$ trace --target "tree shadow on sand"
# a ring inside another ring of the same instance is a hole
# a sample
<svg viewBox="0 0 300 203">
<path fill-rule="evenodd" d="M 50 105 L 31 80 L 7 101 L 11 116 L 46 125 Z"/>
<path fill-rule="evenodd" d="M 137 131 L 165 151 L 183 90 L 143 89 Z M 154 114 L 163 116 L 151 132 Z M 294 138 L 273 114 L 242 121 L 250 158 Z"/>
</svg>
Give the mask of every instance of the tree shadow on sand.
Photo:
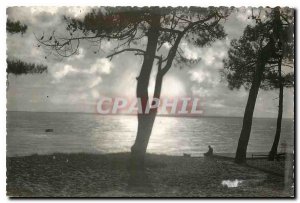
<svg viewBox="0 0 300 203">
<path fill-rule="evenodd" d="M 153 185 L 150 180 L 149 175 L 146 170 L 146 169 L 140 169 L 135 170 L 129 170 L 129 174 L 128 185 L 127 190 L 133 192 L 152 193 L 154 192 L 154 188 Z"/>
<path fill-rule="evenodd" d="M 141 193 L 152 194 L 155 192 L 154 185 L 155 180 L 154 182 L 155 177 L 153 177 L 153 175 L 151 171 L 155 170 L 157 168 L 162 168 L 166 167 L 166 164 L 160 162 L 154 159 L 156 157 L 146 156 L 146 160 L 137 162 L 136 160 L 132 160 L 132 157 L 129 158 L 127 168 L 129 176 L 127 190 L 131 192 L 137 192 Z"/>
</svg>

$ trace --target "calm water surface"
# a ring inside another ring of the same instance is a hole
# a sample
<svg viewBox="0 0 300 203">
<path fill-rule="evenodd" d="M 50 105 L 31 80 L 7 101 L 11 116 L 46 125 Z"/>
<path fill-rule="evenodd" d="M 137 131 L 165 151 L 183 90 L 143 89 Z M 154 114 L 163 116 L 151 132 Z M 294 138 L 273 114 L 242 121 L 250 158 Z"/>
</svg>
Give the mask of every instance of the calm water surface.
<svg viewBox="0 0 300 203">
<path fill-rule="evenodd" d="M 136 135 L 137 121 L 136 116 L 103 116 L 95 114 L 73 113 L 52 113 L 12 112 L 7 112 L 7 156 L 20 156 L 34 154 L 47 154 L 57 152 L 63 152 L 68 153 L 75 152 L 98 153 L 106 153 L 130 151 L 130 148 L 134 141 Z M 195 156 L 200 156 L 202 153 L 207 151 L 207 146 L 212 145 L 215 152 L 224 153 L 234 153 L 236 149 L 238 139 L 242 125 L 242 118 L 206 117 L 193 118 L 179 117 L 157 117 L 147 152 L 162 154 L 175 155 L 182 155 L 182 153 L 190 153 Z M 276 119 L 256 118 L 253 122 L 253 126 L 250 141 L 248 147 L 248 152 L 267 152 L 270 150 L 276 128 Z M 292 152 L 294 144 L 293 120 L 289 119 L 283 119 L 282 126 L 282 136 L 280 142 L 279 151 L 285 151 Z M 45 129 L 53 128 L 54 132 L 46 133 Z"/>
</svg>

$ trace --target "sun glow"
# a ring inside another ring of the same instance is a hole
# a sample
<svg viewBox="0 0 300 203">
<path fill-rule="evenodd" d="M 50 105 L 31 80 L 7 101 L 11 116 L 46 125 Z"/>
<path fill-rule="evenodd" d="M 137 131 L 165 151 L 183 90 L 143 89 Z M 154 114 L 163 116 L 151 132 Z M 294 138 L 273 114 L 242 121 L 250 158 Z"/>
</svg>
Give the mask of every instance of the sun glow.
<svg viewBox="0 0 300 203">
<path fill-rule="evenodd" d="M 173 76 L 166 76 L 163 81 L 161 94 L 161 98 L 169 98 L 180 97 L 185 96 L 185 88 L 182 82 L 177 78 Z M 152 96 L 154 91 L 155 85 L 155 81 L 154 77 L 152 77 L 149 84 L 148 91 L 151 98 Z"/>
</svg>

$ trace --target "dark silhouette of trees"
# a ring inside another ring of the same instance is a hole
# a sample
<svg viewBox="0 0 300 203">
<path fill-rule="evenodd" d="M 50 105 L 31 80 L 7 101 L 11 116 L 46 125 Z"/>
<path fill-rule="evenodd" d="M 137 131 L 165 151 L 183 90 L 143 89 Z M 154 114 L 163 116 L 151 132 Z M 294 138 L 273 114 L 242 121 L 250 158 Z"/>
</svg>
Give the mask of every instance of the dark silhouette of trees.
<svg viewBox="0 0 300 203">
<path fill-rule="evenodd" d="M 142 113 L 138 114 L 138 128 L 135 142 L 131 149 L 130 170 L 138 170 L 144 168 L 144 158 L 151 133 L 157 110 L 156 108 L 152 108 L 149 114 L 145 113 L 145 109 L 152 106 L 149 100 L 148 88 L 150 75 L 154 63 L 157 59 L 158 67 L 154 94 L 154 98 L 159 98 L 164 77 L 172 66 L 173 62 L 189 64 L 196 61 L 185 58 L 183 50 L 179 46 L 181 41 L 185 40 L 195 45 L 200 47 L 209 45 L 216 40 L 224 38 L 225 34 L 223 28 L 219 22 L 227 16 L 229 11 L 225 8 L 215 8 L 181 7 L 173 8 L 145 7 L 141 8 L 135 7 L 104 7 L 94 10 L 86 15 L 83 20 L 64 17 L 67 24 L 65 36 L 56 36 L 55 31 L 47 36 L 37 37 L 39 44 L 50 49 L 57 55 L 67 57 L 77 53 L 81 40 L 86 40 L 96 45 L 101 49 L 101 42 L 106 40 L 112 42 L 116 46 L 107 57 L 111 59 L 116 55 L 125 52 L 132 52 L 143 57 L 143 61 L 137 81 L 136 96 L 142 100 Z M 166 54 L 160 51 L 164 44 L 169 44 L 170 48 Z M 142 39 L 147 39 L 147 43 L 142 45 Z"/>
<path fill-rule="evenodd" d="M 275 139 L 277 144 L 275 147 L 277 152 L 278 140 L 279 142 L 282 114 L 283 86 L 289 87 L 290 86 L 293 75 L 289 74 L 282 76 L 281 64 L 284 58 L 285 65 L 289 66 L 293 58 L 293 11 L 289 9 L 282 9 L 277 7 L 269 11 L 265 10 L 266 19 L 261 20 L 260 16 L 251 16 L 256 22 L 256 26 L 247 26 L 242 37 L 238 40 L 233 40 L 231 43 L 231 47 L 228 52 L 228 59 L 224 60 L 224 65 L 226 78 L 231 89 L 243 86 L 250 90 L 243 121 L 243 125 L 239 141 L 235 159 L 236 163 L 244 163 L 246 160 L 246 155 L 247 147 L 251 131 L 252 121 L 255 104 L 259 88 L 267 89 L 278 88 L 280 89 L 279 103 L 280 102 L 276 134 Z"/>
<path fill-rule="evenodd" d="M 280 139 L 281 128 L 283 109 L 283 93 L 284 87 L 293 87 L 294 85 L 294 74 L 292 73 L 290 73 L 284 76 L 282 76 L 282 67 L 281 69 L 282 63 L 282 58 L 279 58 L 278 65 L 278 74 L 274 81 L 275 82 L 274 85 L 276 88 L 279 88 L 279 99 L 278 112 L 276 130 L 275 137 L 270 151 L 268 156 L 268 160 L 270 161 L 274 161 L 274 159 L 277 153 L 279 141 Z"/>
<path fill-rule="evenodd" d="M 45 72 L 47 72 L 47 66 L 39 64 L 29 63 L 17 59 L 13 60 L 8 60 L 7 58 L 7 74 L 21 75 L 22 74 L 39 74 Z"/>
<path fill-rule="evenodd" d="M 25 74 L 41 74 L 39 73 L 47 72 L 47 66 L 40 64 L 29 63 L 22 61 L 18 59 L 7 59 L 7 70 L 6 68 L 7 75 L 10 74 L 18 75 Z M 27 28 L 27 25 L 23 24 L 22 24 L 18 21 L 15 22 L 8 19 L 6 25 L 6 31 L 11 34 L 16 34 L 21 33 L 22 35 L 26 32 Z"/>
<path fill-rule="evenodd" d="M 294 68 L 294 36 L 293 38 L 294 30 L 294 9 L 282 9 L 281 14 L 281 26 L 279 38 L 279 42 L 282 43 L 280 51 L 280 55 L 278 58 L 277 70 L 278 76 L 273 82 L 275 83 L 274 86 L 279 89 L 279 98 L 278 113 L 276 131 L 274 140 L 271 149 L 269 153 L 268 160 L 273 161 L 277 153 L 281 130 L 282 117 L 283 109 L 283 91 L 284 87 L 294 87 L 294 73 L 285 74 L 282 70 L 282 65 L 284 66 L 286 65 L 291 68 Z"/>
<path fill-rule="evenodd" d="M 21 33 L 22 35 L 26 32 L 27 28 L 27 25 L 23 24 L 22 24 L 18 21 L 12 21 L 8 19 L 7 18 L 6 28 L 7 32 L 8 32 L 12 34 Z"/>
</svg>

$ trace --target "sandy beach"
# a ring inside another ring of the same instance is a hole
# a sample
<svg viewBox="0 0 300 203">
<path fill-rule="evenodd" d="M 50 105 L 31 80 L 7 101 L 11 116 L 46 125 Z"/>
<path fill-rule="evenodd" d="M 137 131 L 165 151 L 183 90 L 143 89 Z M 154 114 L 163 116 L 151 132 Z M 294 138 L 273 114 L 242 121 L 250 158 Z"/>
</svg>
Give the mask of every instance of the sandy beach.
<svg viewBox="0 0 300 203">
<path fill-rule="evenodd" d="M 284 179 L 284 174 L 287 169 L 284 161 L 274 162 L 269 162 L 265 160 L 252 160 L 248 161 L 249 166 L 245 165 L 236 165 L 232 160 L 212 159 L 207 159 L 199 157 L 184 157 L 148 154 L 146 160 L 147 173 L 152 187 L 151 192 L 145 192 L 128 190 L 128 182 L 129 176 L 126 165 L 129 155 L 128 153 L 119 153 L 115 154 L 67 154 L 35 155 L 23 157 L 7 157 L 7 195 L 11 197 L 290 197 L 294 195 L 292 175 Z M 292 174 L 292 170 L 288 173 Z"/>
</svg>

